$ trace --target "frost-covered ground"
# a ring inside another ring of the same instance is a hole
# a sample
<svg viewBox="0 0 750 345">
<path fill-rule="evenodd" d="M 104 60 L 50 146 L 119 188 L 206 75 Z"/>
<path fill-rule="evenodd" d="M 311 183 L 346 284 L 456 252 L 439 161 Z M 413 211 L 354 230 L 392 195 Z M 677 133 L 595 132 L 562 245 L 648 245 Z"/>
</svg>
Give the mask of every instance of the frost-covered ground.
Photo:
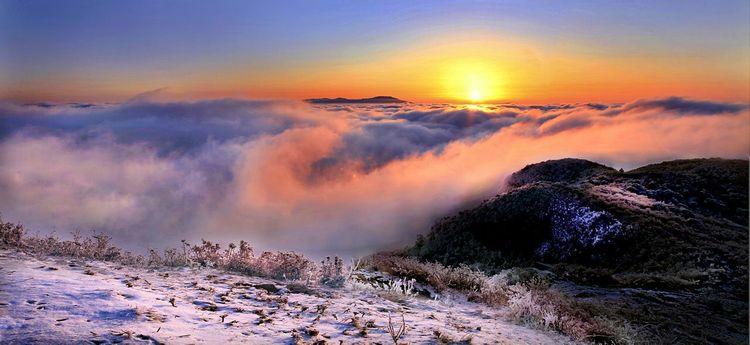
<svg viewBox="0 0 750 345">
<path fill-rule="evenodd" d="M 355 343 L 388 344 L 394 342 L 387 330 L 389 314 L 397 331 L 403 316 L 407 328 L 399 343 L 432 343 L 459 341 L 475 344 L 558 344 L 571 342 L 560 335 L 528 328 L 509 321 L 504 310 L 468 302 L 457 297 L 437 301 L 425 298 L 399 296 L 350 286 L 340 289 L 316 288 L 312 290 L 260 278 L 231 274 L 211 269 L 193 269 L 189 268 L 149 270 L 124 267 L 109 263 L 55 258 L 40 259 L 13 251 L 0 251 L 0 343 L 113 343 L 117 342 L 150 343 L 316 343 Z"/>
</svg>

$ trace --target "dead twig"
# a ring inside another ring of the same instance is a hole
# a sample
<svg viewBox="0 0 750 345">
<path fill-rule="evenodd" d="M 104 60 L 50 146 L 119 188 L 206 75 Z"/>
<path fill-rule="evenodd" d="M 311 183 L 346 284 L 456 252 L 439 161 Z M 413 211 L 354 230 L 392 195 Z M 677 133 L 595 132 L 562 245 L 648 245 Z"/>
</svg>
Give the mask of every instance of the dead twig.
<svg viewBox="0 0 750 345">
<path fill-rule="evenodd" d="M 404 333 L 406 328 L 405 318 L 403 312 L 402 313 L 402 323 L 399 328 L 397 332 L 393 325 L 391 315 L 389 311 L 388 318 L 388 324 L 387 329 L 395 345 L 396 344 L 397 345 L 399 340 Z"/>
</svg>

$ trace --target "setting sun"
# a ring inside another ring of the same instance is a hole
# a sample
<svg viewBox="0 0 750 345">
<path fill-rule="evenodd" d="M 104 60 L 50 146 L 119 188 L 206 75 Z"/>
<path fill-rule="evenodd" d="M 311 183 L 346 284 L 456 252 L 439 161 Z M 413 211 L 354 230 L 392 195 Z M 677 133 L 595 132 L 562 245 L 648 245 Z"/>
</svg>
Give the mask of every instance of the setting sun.
<svg viewBox="0 0 750 345">
<path fill-rule="evenodd" d="M 470 61 L 472 60 L 449 63 L 444 72 L 444 81 L 445 97 L 456 101 L 476 103 L 489 102 L 496 101 L 504 97 L 500 79 L 501 73 L 496 66 L 480 61 Z"/>
<path fill-rule="evenodd" d="M 482 94 L 480 90 L 477 88 L 472 88 L 469 94 L 469 99 L 473 102 L 480 102 L 484 99 Z"/>
</svg>

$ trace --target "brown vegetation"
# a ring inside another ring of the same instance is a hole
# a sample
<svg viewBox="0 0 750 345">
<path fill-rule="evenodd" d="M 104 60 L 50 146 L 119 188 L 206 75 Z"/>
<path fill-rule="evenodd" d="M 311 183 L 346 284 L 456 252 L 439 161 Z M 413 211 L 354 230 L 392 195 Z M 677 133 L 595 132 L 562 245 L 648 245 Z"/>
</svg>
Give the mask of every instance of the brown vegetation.
<svg viewBox="0 0 750 345">
<path fill-rule="evenodd" d="M 223 251 L 219 244 L 204 240 L 198 245 L 193 245 L 183 240 L 179 249 L 169 248 L 160 253 L 154 249 L 150 249 L 148 255 L 144 256 L 125 251 L 111 244 L 111 237 L 100 233 L 94 233 L 90 236 L 84 237 L 78 232 L 72 233 L 72 240 L 62 240 L 55 235 L 43 236 L 28 236 L 23 225 L 3 221 L 0 217 L 0 248 L 11 248 L 36 255 L 49 255 L 114 262 L 124 265 L 139 267 L 210 267 L 243 274 L 283 280 L 301 281 L 307 284 L 322 284 L 333 287 L 341 287 L 346 279 L 343 262 L 339 257 L 327 258 L 318 265 L 300 253 L 292 252 L 263 252 L 257 257 L 249 243 L 242 240 L 238 246 L 231 242 Z"/>
</svg>

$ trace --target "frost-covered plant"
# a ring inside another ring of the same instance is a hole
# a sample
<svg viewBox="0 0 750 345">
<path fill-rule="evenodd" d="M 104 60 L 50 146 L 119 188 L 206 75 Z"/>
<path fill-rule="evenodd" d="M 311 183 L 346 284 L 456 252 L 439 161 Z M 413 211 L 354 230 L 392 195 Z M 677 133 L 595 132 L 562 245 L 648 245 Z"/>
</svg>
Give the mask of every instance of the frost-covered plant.
<svg viewBox="0 0 750 345">
<path fill-rule="evenodd" d="M 570 298 L 552 290 L 541 290 L 529 288 L 518 284 L 509 287 L 509 295 L 508 306 L 512 316 L 527 323 L 544 328 L 555 330 L 568 335 L 578 340 L 584 340 L 594 337 L 605 339 L 610 343 L 617 344 L 631 344 L 637 336 L 632 328 L 627 323 L 619 322 L 601 317 L 595 317 L 582 309 Z"/>
<path fill-rule="evenodd" d="M 79 232 L 72 233 L 73 240 L 59 240 L 56 236 L 52 235 L 42 238 L 33 236 L 25 238 L 16 246 L 20 248 L 39 254 L 67 256 L 78 258 L 87 258 L 108 261 L 114 261 L 122 254 L 120 249 L 109 245 L 110 237 L 103 234 L 94 233 L 91 237 L 82 237 Z"/>
<path fill-rule="evenodd" d="M 382 297 L 393 300 L 400 300 L 404 297 L 412 297 L 417 295 L 414 279 L 395 278 L 386 281 L 378 280 L 369 280 L 359 278 L 361 279 L 352 279 L 347 282 L 348 286 L 354 289 L 367 290 L 373 291 L 377 293 Z"/>
<path fill-rule="evenodd" d="M 365 267 L 364 259 L 357 257 L 353 257 L 349 266 L 346 275 L 346 280 L 350 280 L 353 275 L 355 272 L 360 270 L 364 267 Z"/>
<path fill-rule="evenodd" d="M 240 272 L 248 274 L 257 274 L 258 270 L 254 266 L 255 259 L 253 250 L 249 243 L 243 240 L 244 241 L 240 241 L 239 247 L 235 246 L 234 243 L 230 243 L 227 250 L 226 249 L 223 255 L 223 267 L 228 270 Z"/>
<path fill-rule="evenodd" d="M 406 328 L 406 324 L 404 315 L 402 312 L 402 320 L 401 324 L 398 329 L 394 328 L 392 321 L 391 315 L 389 312 L 388 317 L 388 324 L 387 328 L 390 335 L 395 345 L 398 345 L 398 340 L 402 337 L 405 332 Z"/>
<path fill-rule="evenodd" d="M 481 287 L 477 290 L 467 292 L 468 298 L 471 300 L 495 306 L 503 306 L 507 305 L 509 297 L 509 287 L 506 275 L 497 275 L 490 277 L 485 277 L 482 281 Z"/>
<path fill-rule="evenodd" d="M 319 268 L 319 282 L 324 285 L 332 287 L 342 287 L 344 284 L 347 278 L 344 273 L 344 267 L 343 260 L 338 257 L 326 257 L 325 260 L 321 261 Z"/>
<path fill-rule="evenodd" d="M 485 276 L 481 271 L 475 270 L 465 265 L 457 267 L 447 267 L 437 263 L 424 263 L 412 258 L 389 255 L 375 255 L 372 258 L 374 268 L 386 273 L 400 277 L 414 279 L 418 282 L 428 284 L 435 288 L 439 292 L 448 289 L 453 289 L 461 291 L 478 291 L 483 285 Z"/>
<path fill-rule="evenodd" d="M 183 241 L 183 249 L 179 250 L 174 248 L 168 248 L 164 250 L 163 260 L 162 265 L 171 267 L 175 267 L 190 266 L 191 262 L 187 254 L 186 245 Z"/>
<path fill-rule="evenodd" d="M 160 256 L 157 251 L 153 249 L 149 249 L 149 254 L 147 260 L 147 265 L 150 266 L 162 266 L 164 263 L 164 261 Z"/>
<path fill-rule="evenodd" d="M 302 280 L 308 282 L 321 281 L 315 277 L 323 277 L 322 282 L 334 286 L 341 286 L 345 279 L 343 261 L 339 258 L 335 258 L 321 268 L 320 273 L 314 262 L 299 253 L 291 252 L 265 252 L 256 258 L 252 248 L 246 241 L 241 241 L 239 247 L 231 242 L 223 252 L 220 245 L 204 239 L 200 245 L 191 245 L 183 239 L 181 249 L 168 248 L 161 253 L 154 249 L 149 249 L 147 258 L 124 251 L 110 244 L 111 237 L 98 233 L 85 237 L 78 232 L 72 233 L 72 240 L 61 240 L 55 235 L 42 236 L 25 236 L 23 225 L 5 222 L 0 219 L 0 247 L 9 247 L 40 255 L 51 255 L 116 262 L 124 265 L 157 267 L 162 266 L 180 267 L 187 266 L 212 267 L 250 275 L 256 275 L 285 280 Z"/>
<path fill-rule="evenodd" d="M 545 319 L 546 316 L 545 326 L 549 327 L 554 325 L 554 321 L 557 320 L 556 311 L 554 305 L 550 305 L 539 300 L 539 295 L 534 294 L 530 289 L 521 285 L 514 285 L 509 287 L 509 294 L 508 305 L 511 315 L 519 319 L 527 321 L 531 320 L 535 321 Z M 550 325 L 548 321 L 553 321 Z"/>
<path fill-rule="evenodd" d="M 402 294 L 406 296 L 412 296 L 416 294 L 414 287 L 415 279 L 396 279 L 394 280 L 390 280 L 386 283 L 382 285 L 383 289 L 387 292 Z"/>
<path fill-rule="evenodd" d="M 430 285 L 439 291 L 450 289 L 465 293 L 470 300 L 496 306 L 508 306 L 512 317 L 535 326 L 556 330 L 579 340 L 586 340 L 594 336 L 619 344 L 629 344 L 634 337 L 631 326 L 623 323 L 592 315 L 570 298 L 550 288 L 550 279 L 541 271 L 527 268 L 508 270 L 490 277 L 479 271 L 466 266 L 448 267 L 435 263 L 424 263 L 412 258 L 383 254 L 371 256 L 371 267 L 402 279 L 412 279 Z M 398 290 L 395 284 L 388 283 L 380 288 L 387 291 Z M 366 284 L 352 280 L 351 285 L 355 287 L 374 288 Z"/>
<path fill-rule="evenodd" d="M 190 260 L 201 266 L 208 267 L 215 267 L 219 265 L 221 261 L 220 245 L 217 243 L 215 244 L 202 238 L 202 242 L 200 246 L 195 245 L 191 248 L 190 255 Z"/>
<path fill-rule="evenodd" d="M 20 245 L 25 231 L 24 227 L 20 224 L 18 224 L 7 222 L 3 222 L 0 216 L 0 246 L 7 247 L 16 247 Z"/>
<path fill-rule="evenodd" d="M 119 249 L 111 245 L 110 246 L 111 237 L 101 233 L 95 233 L 84 240 L 82 248 L 82 256 L 89 257 L 99 260 L 111 261 L 115 259 L 119 256 Z"/>
<path fill-rule="evenodd" d="M 294 280 L 309 280 L 314 274 L 315 267 L 313 262 L 308 259 L 301 254 L 293 252 L 263 252 L 260 257 L 256 260 L 256 266 L 261 274 L 265 276 L 277 279 Z"/>
<path fill-rule="evenodd" d="M 120 264 L 129 266 L 138 267 L 142 267 L 146 265 L 146 259 L 141 255 L 134 254 L 128 251 L 122 251 L 116 262 L 120 263 Z"/>
<path fill-rule="evenodd" d="M 0 221 L 0 246 L 11 247 L 26 252 L 38 255 L 49 255 L 64 256 L 82 259 L 91 259 L 114 262 L 134 266 L 144 266 L 147 262 L 143 256 L 133 254 L 110 245 L 111 237 L 100 233 L 94 233 L 88 237 L 82 237 L 79 232 L 72 232 L 73 240 L 61 240 L 53 234 L 44 237 L 36 236 L 25 236 L 25 231 L 22 225 Z"/>
</svg>

